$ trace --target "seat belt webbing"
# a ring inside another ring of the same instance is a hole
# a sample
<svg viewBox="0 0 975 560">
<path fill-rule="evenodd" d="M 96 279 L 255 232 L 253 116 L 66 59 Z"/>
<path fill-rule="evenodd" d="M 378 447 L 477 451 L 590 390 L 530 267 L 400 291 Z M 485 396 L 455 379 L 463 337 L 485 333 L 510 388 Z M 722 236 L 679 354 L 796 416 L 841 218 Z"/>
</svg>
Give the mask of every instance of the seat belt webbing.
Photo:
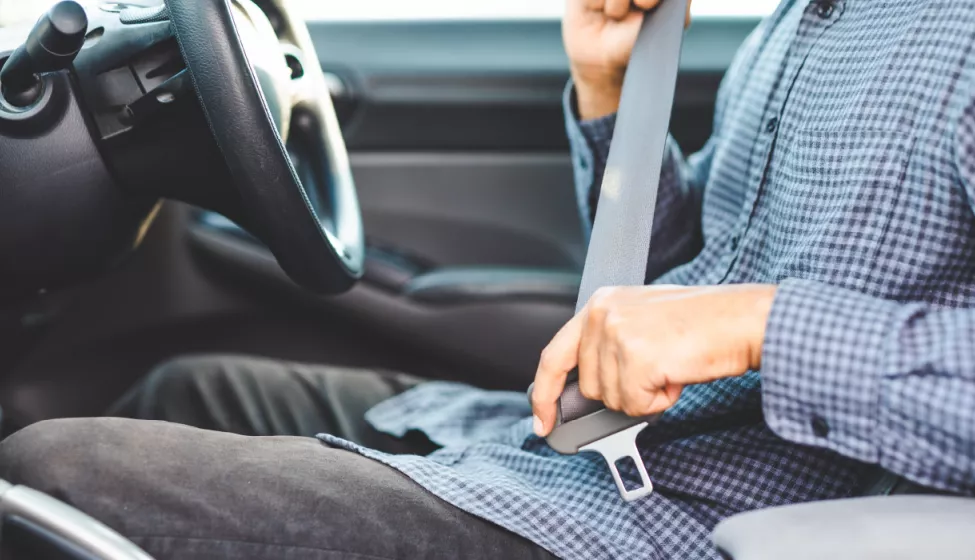
<svg viewBox="0 0 975 560">
<path fill-rule="evenodd" d="M 577 312 L 585 306 L 595 291 L 604 286 L 637 286 L 645 283 L 654 214 L 676 85 L 688 0 L 665 0 L 656 10 L 645 17 L 626 72 L 614 133 L 604 175 L 577 304 Z M 604 408 L 602 403 L 587 400 L 580 393 L 576 375 L 571 377 L 559 401 L 557 426 L 546 440 L 556 450 L 567 455 L 583 451 L 596 451 L 604 456 L 623 498 L 629 501 L 651 494 L 652 485 L 636 447 L 636 436 L 653 418 L 633 418 Z M 630 457 L 640 473 L 642 487 L 628 491 L 622 481 L 615 461 Z"/>
</svg>

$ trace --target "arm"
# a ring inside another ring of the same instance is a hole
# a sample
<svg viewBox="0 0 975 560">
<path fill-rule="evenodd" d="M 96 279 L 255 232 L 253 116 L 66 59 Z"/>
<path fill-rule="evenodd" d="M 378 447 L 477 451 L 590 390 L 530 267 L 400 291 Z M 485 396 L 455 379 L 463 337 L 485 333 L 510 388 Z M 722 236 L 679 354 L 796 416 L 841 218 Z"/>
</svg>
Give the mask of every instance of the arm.
<svg viewBox="0 0 975 560">
<path fill-rule="evenodd" d="M 943 309 L 921 304 L 904 304 L 809 280 L 789 279 L 777 286 L 733 285 L 710 287 L 647 286 L 611 288 L 598 291 L 587 306 L 561 330 L 543 352 L 532 393 L 537 434 L 547 436 L 555 422 L 555 403 L 563 388 L 568 371 L 578 366 L 581 394 L 636 418 L 659 413 L 676 404 L 685 386 L 741 375 L 750 370 L 761 370 L 765 421 L 782 438 L 801 444 L 831 449 L 852 459 L 875 464 L 922 485 L 960 494 L 975 494 L 975 309 Z"/>
<path fill-rule="evenodd" d="M 653 236 L 654 240 L 647 280 L 651 281 L 668 270 L 692 259 L 702 249 L 701 220 L 702 197 L 718 135 L 714 134 L 702 151 L 686 160 L 673 137 L 668 140 L 660 182 Z M 566 89 L 563 101 L 575 175 L 576 194 L 586 234 L 590 233 L 616 117 L 612 114 L 599 118 L 581 121 L 576 117 L 574 88 L 571 82 Z"/>
<path fill-rule="evenodd" d="M 536 378 L 533 404 L 541 435 L 547 434 L 554 420 L 554 403 L 563 388 L 566 371 L 578 366 L 582 395 L 637 417 L 664 411 L 676 402 L 684 386 L 743 374 L 749 370 L 761 370 L 765 421 L 780 436 L 795 443 L 827 448 L 857 460 L 875 464 L 922 485 L 956 493 L 975 495 L 975 309 L 946 309 L 918 303 L 905 304 L 806 279 L 787 279 L 778 286 L 634 287 L 603 290 L 558 334 L 544 352 Z M 973 101 L 958 122 L 955 173 L 971 204 L 975 201 L 975 105 Z"/>
<path fill-rule="evenodd" d="M 590 233 L 614 126 L 624 74 L 643 19 L 643 11 L 656 7 L 658 0 L 568 0 L 563 25 L 563 34 L 573 80 L 566 89 L 563 102 L 575 173 L 577 198 L 586 235 Z M 699 155 L 686 161 L 675 141 L 670 137 L 664 157 L 654 234 L 656 239 L 648 271 L 648 280 L 652 280 L 664 272 L 693 258 L 701 249 L 701 196 L 709 169 L 713 142 Z"/>
<path fill-rule="evenodd" d="M 975 495 L 975 309 L 941 310 L 919 304 L 905 305 L 806 280 L 788 280 L 781 284 L 769 318 L 762 361 L 763 401 L 766 423 L 781 437 L 798 443 L 829 448 L 854 459 L 878 465 L 924 486 Z"/>
<path fill-rule="evenodd" d="M 648 283 L 667 271 L 690 260 L 699 253 L 703 245 L 701 229 L 701 212 L 704 186 L 707 180 L 717 135 L 714 134 L 702 151 L 686 159 L 674 139 L 669 136 L 661 176 L 653 232 L 653 247 L 648 265 Z M 578 121 L 574 107 L 574 90 L 571 81 L 564 94 L 564 107 L 574 169 L 576 195 L 586 236 L 590 235 L 615 121 L 615 114 L 591 120 Z"/>
<path fill-rule="evenodd" d="M 975 309 L 943 309 L 920 304 L 904 305 L 809 281 L 791 280 L 782 284 L 770 315 L 763 361 L 764 408 L 768 425 L 782 437 L 796 442 L 826 447 L 858 460 L 877 464 L 920 485 L 971 495 L 975 493 Z M 971 204 L 975 201 L 975 99 L 961 112 L 955 137 L 956 172 Z"/>
</svg>

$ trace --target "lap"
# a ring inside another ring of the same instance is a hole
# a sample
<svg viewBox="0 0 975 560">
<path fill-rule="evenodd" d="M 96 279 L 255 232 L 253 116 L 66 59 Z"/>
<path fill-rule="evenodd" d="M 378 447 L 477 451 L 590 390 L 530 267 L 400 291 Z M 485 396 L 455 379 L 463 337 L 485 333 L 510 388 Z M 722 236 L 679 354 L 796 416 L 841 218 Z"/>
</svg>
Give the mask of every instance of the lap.
<svg viewBox="0 0 975 560">
<path fill-rule="evenodd" d="M 546 552 L 526 540 L 443 502 L 392 468 L 347 451 L 330 448 L 313 439 L 297 437 L 251 437 L 208 431 L 170 423 L 107 418 L 47 421 L 27 428 L 0 443 L 0 477 L 45 491 L 90 514 L 129 537 L 157 558 L 236 558 L 312 559 L 327 558 L 552 558 Z"/>
</svg>

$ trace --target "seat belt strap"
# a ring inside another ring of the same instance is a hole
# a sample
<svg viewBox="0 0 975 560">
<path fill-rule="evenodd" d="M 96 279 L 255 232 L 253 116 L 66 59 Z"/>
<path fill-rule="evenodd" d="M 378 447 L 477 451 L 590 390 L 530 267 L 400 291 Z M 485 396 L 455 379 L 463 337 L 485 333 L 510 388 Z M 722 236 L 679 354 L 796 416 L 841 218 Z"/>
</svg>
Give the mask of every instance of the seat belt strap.
<svg viewBox="0 0 975 560">
<path fill-rule="evenodd" d="M 614 133 L 604 175 L 577 304 L 579 312 L 599 288 L 609 286 L 637 286 L 645 284 L 654 215 L 677 79 L 688 0 L 664 0 L 657 9 L 645 17 L 626 72 Z M 636 437 L 654 418 L 633 418 L 605 408 L 602 403 L 585 399 L 580 392 L 577 375 L 571 375 L 559 402 L 556 427 L 546 440 L 552 448 L 564 455 L 593 450 L 604 456 L 623 500 L 630 501 L 649 495 L 653 486 L 636 446 Z M 628 491 L 621 478 L 617 461 L 631 458 L 640 474 L 642 486 Z"/>
</svg>

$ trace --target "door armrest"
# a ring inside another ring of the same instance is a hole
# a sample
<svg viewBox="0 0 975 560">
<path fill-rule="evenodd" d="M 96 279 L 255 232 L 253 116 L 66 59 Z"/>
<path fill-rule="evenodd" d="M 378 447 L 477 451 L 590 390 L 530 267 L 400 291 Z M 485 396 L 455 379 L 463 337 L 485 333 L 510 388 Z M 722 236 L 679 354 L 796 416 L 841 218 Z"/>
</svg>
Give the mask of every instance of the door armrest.
<svg viewBox="0 0 975 560">
<path fill-rule="evenodd" d="M 884 559 L 923 560 L 936 558 L 940 560 L 968 560 L 975 557 L 975 499 L 935 496 L 889 496 L 818 502 L 766 509 L 741 514 L 719 523 L 712 536 L 713 543 L 731 560 L 776 560 L 786 558 L 793 560 L 863 560 Z"/>
<path fill-rule="evenodd" d="M 521 268 L 490 267 L 472 268 L 448 268 L 436 269 L 415 277 L 404 287 L 404 294 L 414 301 L 435 304 L 459 304 L 492 301 L 506 301 L 523 299 L 573 305 L 577 299 L 581 275 L 577 272 Z"/>
</svg>

